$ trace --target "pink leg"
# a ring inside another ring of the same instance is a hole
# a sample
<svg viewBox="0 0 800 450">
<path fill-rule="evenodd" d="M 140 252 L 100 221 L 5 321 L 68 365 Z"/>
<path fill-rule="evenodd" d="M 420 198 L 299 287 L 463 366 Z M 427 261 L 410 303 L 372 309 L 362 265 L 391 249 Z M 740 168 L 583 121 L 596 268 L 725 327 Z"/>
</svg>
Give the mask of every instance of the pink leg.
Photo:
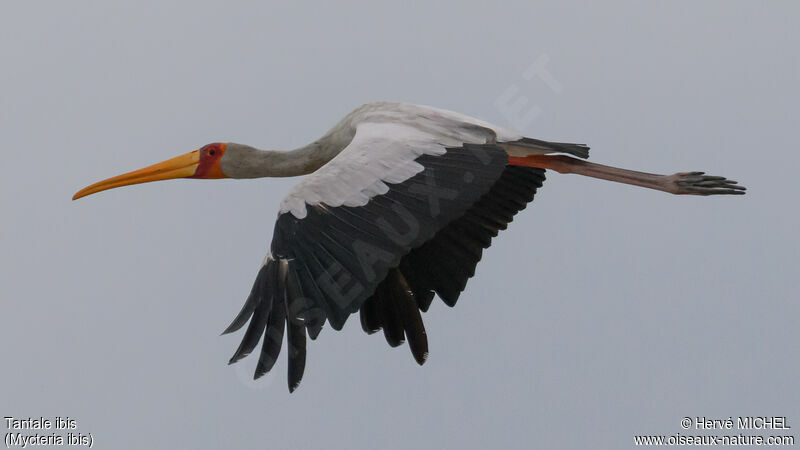
<svg viewBox="0 0 800 450">
<path fill-rule="evenodd" d="M 662 175 L 640 172 L 592 163 L 567 156 L 555 155 L 533 155 L 522 157 L 509 157 L 509 164 L 513 165 L 551 169 L 561 173 L 571 173 L 658 190 L 678 195 L 709 195 L 724 194 L 743 195 L 746 188 L 737 184 L 737 182 L 720 176 L 707 176 L 702 172 L 684 172 L 671 175 Z"/>
</svg>

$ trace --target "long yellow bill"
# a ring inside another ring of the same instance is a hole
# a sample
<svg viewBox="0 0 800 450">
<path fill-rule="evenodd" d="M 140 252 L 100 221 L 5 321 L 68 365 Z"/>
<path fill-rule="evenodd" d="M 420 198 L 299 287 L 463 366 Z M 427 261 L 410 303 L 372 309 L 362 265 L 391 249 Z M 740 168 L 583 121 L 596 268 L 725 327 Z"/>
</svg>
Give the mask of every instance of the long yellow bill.
<svg viewBox="0 0 800 450">
<path fill-rule="evenodd" d="M 156 164 L 134 171 L 117 176 L 95 183 L 80 190 L 73 196 L 73 200 L 102 191 L 123 186 L 162 180 L 191 177 L 195 175 L 200 161 L 200 152 L 196 150 L 186 154 L 178 156 Z"/>
</svg>

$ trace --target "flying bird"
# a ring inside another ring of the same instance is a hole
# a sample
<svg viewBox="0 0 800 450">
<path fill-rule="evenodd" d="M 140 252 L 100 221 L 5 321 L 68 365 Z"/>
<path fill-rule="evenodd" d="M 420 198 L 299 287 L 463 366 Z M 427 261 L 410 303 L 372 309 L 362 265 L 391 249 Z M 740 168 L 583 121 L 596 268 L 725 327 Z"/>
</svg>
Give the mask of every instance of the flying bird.
<svg viewBox="0 0 800 450">
<path fill-rule="evenodd" d="M 95 183 L 75 193 L 73 200 L 108 189 L 145 182 L 181 178 L 201 179 L 305 176 L 281 202 L 271 245 L 242 309 L 224 332 L 229 333 L 248 325 L 230 364 L 248 355 L 262 342 L 255 379 L 272 370 L 286 336 L 287 343 L 289 391 L 293 391 L 302 379 L 306 361 L 306 337 L 316 339 L 326 322 L 339 331 L 351 314 L 359 313 L 362 329 L 369 334 L 382 330 L 388 344 L 394 348 L 407 340 L 414 359 L 422 365 L 428 356 L 428 341 L 421 313 L 427 311 L 436 295 L 449 306 L 454 306 L 492 239 L 511 222 L 515 214 L 525 208 L 545 181 L 545 170 L 583 175 L 672 193 L 693 195 L 744 194 L 745 188 L 726 178 L 693 171 L 662 176 L 586 162 L 590 148 L 582 144 L 552 142 L 525 137 L 519 133 L 455 112 L 425 106 L 390 102 L 367 103 L 351 112 L 321 138 L 304 147 L 289 151 L 262 150 L 238 143 L 214 143 L 157 164 Z"/>
</svg>

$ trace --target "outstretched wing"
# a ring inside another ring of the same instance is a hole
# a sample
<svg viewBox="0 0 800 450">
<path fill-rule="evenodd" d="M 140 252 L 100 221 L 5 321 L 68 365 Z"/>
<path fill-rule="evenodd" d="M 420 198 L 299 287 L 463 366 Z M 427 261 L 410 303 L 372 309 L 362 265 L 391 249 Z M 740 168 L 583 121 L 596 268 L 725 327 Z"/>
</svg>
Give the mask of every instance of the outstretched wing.
<svg viewBox="0 0 800 450">
<path fill-rule="evenodd" d="M 512 221 L 514 216 L 532 201 L 537 190 L 545 180 L 545 171 L 538 168 L 507 166 L 490 191 L 485 194 L 462 215 L 449 223 L 421 246 L 414 249 L 402 258 L 398 267 L 393 269 L 361 307 L 360 314 L 362 329 L 370 334 L 382 329 L 387 342 L 391 346 L 399 346 L 406 339 L 416 361 L 422 365 L 427 357 L 428 348 L 427 337 L 420 311 L 427 311 L 436 294 L 449 306 L 454 307 L 468 280 L 473 276 L 484 249 L 490 247 L 492 239 Z"/>
<path fill-rule="evenodd" d="M 262 334 L 280 336 L 284 327 L 276 317 L 285 316 L 290 353 L 305 346 L 304 327 L 314 339 L 327 319 L 335 329 L 340 329 L 349 315 L 356 312 L 392 268 L 398 266 L 402 257 L 431 238 L 439 230 L 470 208 L 499 178 L 507 163 L 507 154 L 494 143 L 495 133 L 487 128 L 465 123 L 438 127 L 432 123 L 405 124 L 364 122 L 358 125 L 352 141 L 340 154 L 295 187 L 285 199 L 275 227 L 271 251 L 240 314 L 226 331 L 238 329 L 252 318 L 241 344 L 231 363 L 252 352 Z M 265 339 L 260 372 L 267 371 L 275 360 L 269 339 Z M 292 387 L 299 381 L 299 375 L 289 382 Z"/>
<path fill-rule="evenodd" d="M 508 154 L 496 141 L 495 131 L 482 125 L 439 117 L 416 117 L 406 121 L 376 119 L 359 123 L 351 142 L 331 161 L 298 184 L 284 200 L 275 227 L 271 248 L 247 301 L 226 332 L 235 331 L 251 320 L 231 363 L 251 353 L 263 334 L 264 339 L 255 378 L 273 368 L 285 332 L 288 344 L 290 392 L 299 384 L 305 365 L 306 332 L 314 340 L 326 320 L 338 331 L 350 315 L 362 308 L 362 325 L 368 332 L 383 328 L 390 344 L 398 345 L 406 334 L 418 363 L 424 361 L 428 346 L 418 309 L 426 310 L 435 291 L 449 304 L 453 304 L 490 241 L 532 197 L 544 177 L 541 169 L 507 168 Z M 437 266 L 441 276 L 424 267 Z M 451 257 L 461 257 L 461 262 L 447 261 Z"/>
</svg>

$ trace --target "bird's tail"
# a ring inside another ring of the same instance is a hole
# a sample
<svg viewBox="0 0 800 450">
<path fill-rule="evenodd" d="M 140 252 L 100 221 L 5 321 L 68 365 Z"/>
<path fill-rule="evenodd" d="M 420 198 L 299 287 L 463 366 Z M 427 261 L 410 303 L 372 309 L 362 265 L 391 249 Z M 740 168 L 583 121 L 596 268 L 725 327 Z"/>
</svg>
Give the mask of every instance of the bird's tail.
<svg viewBox="0 0 800 450">
<path fill-rule="evenodd" d="M 589 147 L 584 144 L 553 142 L 524 137 L 521 140 L 505 142 L 500 144 L 507 152 L 511 156 L 521 157 L 533 155 L 537 155 L 555 153 L 563 153 L 586 159 L 589 157 Z"/>
</svg>

